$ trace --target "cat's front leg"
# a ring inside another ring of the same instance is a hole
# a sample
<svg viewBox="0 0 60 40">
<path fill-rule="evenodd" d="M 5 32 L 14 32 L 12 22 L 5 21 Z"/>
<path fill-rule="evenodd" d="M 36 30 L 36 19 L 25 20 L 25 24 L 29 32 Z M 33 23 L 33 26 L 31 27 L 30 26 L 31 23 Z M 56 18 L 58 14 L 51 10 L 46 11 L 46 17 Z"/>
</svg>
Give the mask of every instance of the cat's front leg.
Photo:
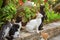
<svg viewBox="0 0 60 40">
<path fill-rule="evenodd" d="M 37 34 L 38 33 L 41 31 L 37 30 Z"/>
<path fill-rule="evenodd" d="M 39 33 L 40 31 L 38 29 L 38 25 L 36 28 L 36 32 Z"/>
</svg>

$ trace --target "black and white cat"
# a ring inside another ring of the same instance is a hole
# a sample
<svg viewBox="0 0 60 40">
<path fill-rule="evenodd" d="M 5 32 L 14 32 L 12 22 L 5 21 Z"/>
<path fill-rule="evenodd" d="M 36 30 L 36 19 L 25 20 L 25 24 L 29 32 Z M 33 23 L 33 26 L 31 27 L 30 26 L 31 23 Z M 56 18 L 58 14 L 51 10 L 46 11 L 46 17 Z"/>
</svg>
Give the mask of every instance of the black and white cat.
<svg viewBox="0 0 60 40">
<path fill-rule="evenodd" d="M 11 28 L 11 30 L 10 28 L 8 35 L 9 33 L 9 37 L 5 37 L 9 40 L 12 40 L 16 38 L 20 37 L 20 30 L 22 26 L 21 24 L 22 18 L 18 16 L 16 19 L 15 24 L 14 22 Z"/>
<path fill-rule="evenodd" d="M 4 40 L 5 37 L 8 36 L 8 33 L 10 29 L 12 26 L 11 22 L 7 21 L 6 21 L 4 25 L 3 25 L 1 30 L 0 33 L 0 40 Z"/>
<path fill-rule="evenodd" d="M 42 22 L 42 19 L 40 19 L 44 16 L 38 12 L 37 15 L 36 19 L 33 19 L 28 22 L 26 26 L 26 30 L 29 32 L 35 32 L 35 30 L 38 34 L 39 32 L 39 30 L 38 29 Z"/>
<path fill-rule="evenodd" d="M 40 19 L 42 19 L 42 22 L 38 29 L 40 30 L 44 29 L 41 27 L 43 27 L 43 23 L 45 19 L 47 22 L 47 16 L 44 10 L 45 7 L 44 4 L 41 4 L 40 7 L 40 13 L 44 16 Z"/>
<path fill-rule="evenodd" d="M 4 24 L 0 33 L 1 34 L 0 39 L 3 40 L 3 39 L 6 40 L 3 38 L 6 38 L 8 40 L 12 40 L 18 37 L 20 37 L 20 35 L 21 23 L 22 18 L 21 17 L 17 17 L 16 20 L 16 22 L 12 24 L 11 22 L 7 21 L 7 23 L 5 25 Z"/>
<path fill-rule="evenodd" d="M 8 35 L 9 33 L 9 36 L 5 37 L 9 40 L 12 40 L 16 38 L 20 37 L 20 35 L 21 23 L 17 23 L 13 24 L 13 25 L 9 31 Z"/>
</svg>

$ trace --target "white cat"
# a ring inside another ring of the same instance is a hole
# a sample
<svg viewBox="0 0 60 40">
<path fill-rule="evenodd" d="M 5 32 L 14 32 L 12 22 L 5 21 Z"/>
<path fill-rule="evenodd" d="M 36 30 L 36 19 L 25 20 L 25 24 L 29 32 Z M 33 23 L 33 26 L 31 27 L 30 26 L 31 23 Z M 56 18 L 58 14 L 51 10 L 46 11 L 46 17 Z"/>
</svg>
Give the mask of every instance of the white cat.
<svg viewBox="0 0 60 40">
<path fill-rule="evenodd" d="M 41 23 L 42 23 L 42 19 L 40 19 L 44 16 L 38 12 L 37 15 L 36 19 L 31 20 L 27 23 L 26 27 L 26 31 L 31 32 L 35 32 L 36 31 L 38 34 L 39 32 L 38 28 Z M 35 28 L 35 31 L 34 30 Z"/>
</svg>

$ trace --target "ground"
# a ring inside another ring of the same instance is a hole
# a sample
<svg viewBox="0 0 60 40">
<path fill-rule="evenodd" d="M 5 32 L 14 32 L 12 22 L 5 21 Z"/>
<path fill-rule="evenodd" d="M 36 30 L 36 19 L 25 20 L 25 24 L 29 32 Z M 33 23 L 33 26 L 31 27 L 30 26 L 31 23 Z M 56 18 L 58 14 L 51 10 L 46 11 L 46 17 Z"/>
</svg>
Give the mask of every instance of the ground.
<svg viewBox="0 0 60 40">
<path fill-rule="evenodd" d="M 50 39 L 51 40 L 60 40 L 60 35 L 57 36 Z"/>
</svg>

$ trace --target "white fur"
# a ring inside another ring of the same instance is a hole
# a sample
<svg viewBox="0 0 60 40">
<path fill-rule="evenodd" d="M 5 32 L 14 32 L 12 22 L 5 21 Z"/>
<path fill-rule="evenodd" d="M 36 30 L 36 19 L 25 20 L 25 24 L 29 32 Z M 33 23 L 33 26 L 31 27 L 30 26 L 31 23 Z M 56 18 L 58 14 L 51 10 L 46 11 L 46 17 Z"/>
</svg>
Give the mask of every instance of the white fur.
<svg viewBox="0 0 60 40">
<path fill-rule="evenodd" d="M 5 33 L 4 37 L 6 37 L 7 36 L 10 29 L 8 26 L 6 30 L 5 29 Z"/>
<path fill-rule="evenodd" d="M 18 31 L 14 33 L 16 34 L 13 35 L 14 38 L 20 37 L 19 33 L 20 34 Z"/>
<path fill-rule="evenodd" d="M 20 26 L 17 32 L 14 32 L 16 33 L 12 36 L 15 38 L 20 37 L 20 32 L 21 26 L 22 28 L 21 22 L 19 23 L 14 23 L 17 24 Z"/>
<path fill-rule="evenodd" d="M 21 26 L 21 22 L 19 23 L 13 23 L 16 24 L 18 24 L 20 27 L 19 26 L 17 33 L 16 31 L 14 35 L 11 35 L 15 38 L 20 37 L 20 33 Z M 14 24 L 11 24 L 10 25 L 11 27 L 7 27 L 4 31 L 4 37 L 8 36 L 10 34 L 8 34 L 10 29 L 12 26 Z"/>
<path fill-rule="evenodd" d="M 4 33 L 4 37 L 5 37 L 8 35 L 9 31 L 12 26 L 11 22 L 10 25 L 9 23 L 10 27 L 8 26 L 4 31 L 5 35 Z"/>
<path fill-rule="evenodd" d="M 39 13 L 38 12 L 36 19 L 31 20 L 27 23 L 26 28 L 27 31 L 30 32 L 34 32 L 37 31 L 35 32 L 39 33 L 38 28 L 39 26 L 42 22 L 41 17 L 42 19 L 43 15 Z M 35 31 L 34 30 L 35 28 Z"/>
</svg>

